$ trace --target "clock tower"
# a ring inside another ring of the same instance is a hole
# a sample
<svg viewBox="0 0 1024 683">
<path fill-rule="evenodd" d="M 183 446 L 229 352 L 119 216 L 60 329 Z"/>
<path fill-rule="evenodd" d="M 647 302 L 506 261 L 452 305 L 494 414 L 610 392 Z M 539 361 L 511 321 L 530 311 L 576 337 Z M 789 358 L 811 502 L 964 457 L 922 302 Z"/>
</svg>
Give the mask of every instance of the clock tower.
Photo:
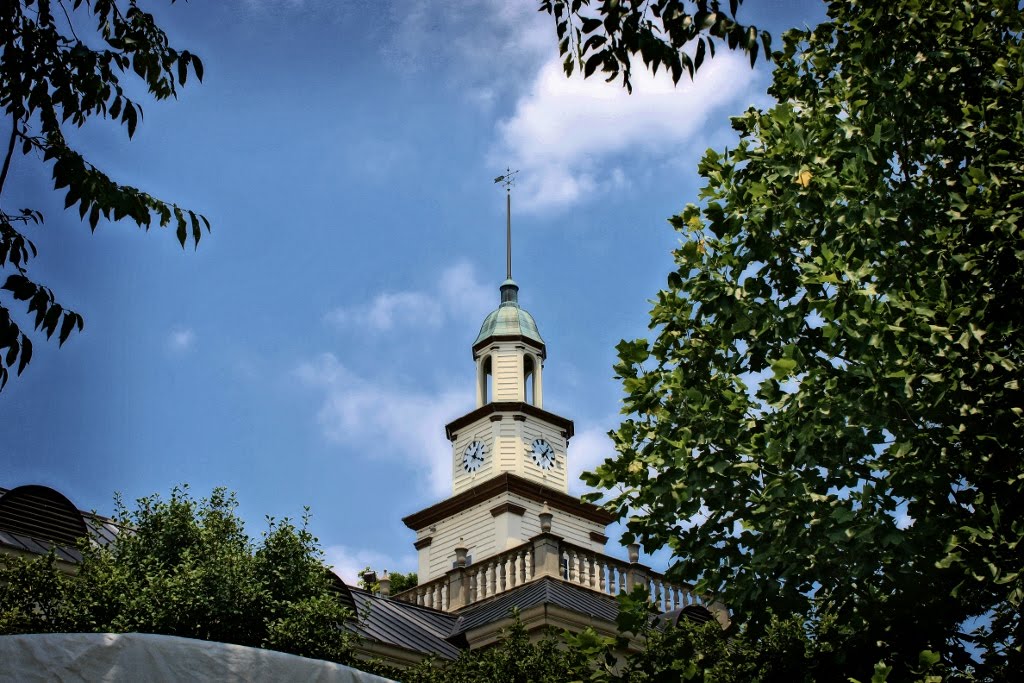
<svg viewBox="0 0 1024 683">
<path fill-rule="evenodd" d="M 472 347 L 476 408 L 444 426 L 451 445 L 452 496 L 402 520 L 417 533 L 418 574 L 421 585 L 443 576 L 457 565 L 468 566 L 512 550 L 550 528 L 553 511 L 558 513 L 558 535 L 582 551 L 604 552 L 606 526 L 614 519 L 609 513 L 568 494 L 568 446 L 573 433 L 573 421 L 544 409 L 544 362 L 548 351 L 533 316 L 519 305 L 519 287 L 511 278 L 510 201 L 507 197 L 507 270 L 497 307 L 485 317 Z M 512 174 L 495 179 L 510 187 Z"/>
<path fill-rule="evenodd" d="M 518 304 L 518 286 L 510 278 L 502 282 L 500 305 L 486 317 L 472 348 L 475 367 L 476 409 L 446 425 L 446 433 L 453 445 L 453 494 L 457 494 L 501 473 L 511 473 L 563 493 L 568 491 L 566 460 L 568 442 L 574 430 L 571 421 L 543 409 L 543 365 L 546 355 L 546 348 L 533 317 Z"/>
</svg>

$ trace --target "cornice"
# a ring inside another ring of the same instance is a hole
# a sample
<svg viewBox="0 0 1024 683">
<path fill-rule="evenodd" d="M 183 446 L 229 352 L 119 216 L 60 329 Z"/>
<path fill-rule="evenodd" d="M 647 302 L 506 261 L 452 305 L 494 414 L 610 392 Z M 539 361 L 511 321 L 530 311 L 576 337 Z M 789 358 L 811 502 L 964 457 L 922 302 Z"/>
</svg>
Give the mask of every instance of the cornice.
<svg viewBox="0 0 1024 683">
<path fill-rule="evenodd" d="M 474 358 L 475 359 L 479 351 L 485 348 L 492 343 L 497 342 L 521 342 L 535 350 L 540 352 L 542 360 L 546 358 L 546 349 L 545 345 L 523 335 L 491 335 L 473 345 L 472 350 Z"/>
<path fill-rule="evenodd" d="M 595 505 L 583 502 L 579 499 L 536 482 L 505 472 L 476 486 L 420 511 L 403 518 L 403 522 L 409 529 L 418 530 L 457 514 L 471 507 L 505 493 L 512 493 L 539 503 L 546 503 L 550 508 L 562 511 L 605 526 L 616 520 L 615 516 Z"/>
<path fill-rule="evenodd" d="M 542 409 L 525 402 L 492 402 L 480 407 L 465 415 L 454 420 L 446 425 L 445 432 L 449 441 L 453 440 L 455 434 L 464 427 L 477 421 L 486 416 L 491 416 L 492 420 L 500 419 L 506 413 L 522 413 L 539 420 L 547 422 L 562 430 L 566 440 L 570 439 L 574 434 L 574 425 L 573 421 Z"/>
</svg>

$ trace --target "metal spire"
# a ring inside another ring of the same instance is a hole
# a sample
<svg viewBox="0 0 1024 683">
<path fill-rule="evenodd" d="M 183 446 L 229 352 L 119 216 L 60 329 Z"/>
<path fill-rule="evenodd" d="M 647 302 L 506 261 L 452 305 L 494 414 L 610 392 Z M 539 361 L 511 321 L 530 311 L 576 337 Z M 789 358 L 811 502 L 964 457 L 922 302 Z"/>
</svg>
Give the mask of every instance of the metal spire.
<svg viewBox="0 0 1024 683">
<path fill-rule="evenodd" d="M 507 266 L 506 279 L 511 280 L 512 276 L 511 259 L 511 205 L 510 194 L 511 188 L 515 181 L 518 170 L 514 171 L 507 167 L 506 174 L 495 177 L 494 182 L 503 185 L 506 189 L 506 210 L 507 215 L 506 230 L 506 245 L 507 253 L 506 264 Z"/>
</svg>

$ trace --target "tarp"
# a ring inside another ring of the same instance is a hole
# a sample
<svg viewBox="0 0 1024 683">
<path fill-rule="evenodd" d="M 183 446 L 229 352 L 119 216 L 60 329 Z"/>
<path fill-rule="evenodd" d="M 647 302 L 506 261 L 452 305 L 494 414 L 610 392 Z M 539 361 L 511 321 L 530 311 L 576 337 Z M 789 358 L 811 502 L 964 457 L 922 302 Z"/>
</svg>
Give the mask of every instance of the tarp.
<svg viewBox="0 0 1024 683">
<path fill-rule="evenodd" d="M 387 679 L 339 664 L 256 648 L 163 635 L 129 633 L 125 634 L 40 634 L 0 636 L 0 681 L 37 682 L 147 682 L 166 683 L 184 681 L 306 681 L 318 683 L 390 683 Z"/>
</svg>

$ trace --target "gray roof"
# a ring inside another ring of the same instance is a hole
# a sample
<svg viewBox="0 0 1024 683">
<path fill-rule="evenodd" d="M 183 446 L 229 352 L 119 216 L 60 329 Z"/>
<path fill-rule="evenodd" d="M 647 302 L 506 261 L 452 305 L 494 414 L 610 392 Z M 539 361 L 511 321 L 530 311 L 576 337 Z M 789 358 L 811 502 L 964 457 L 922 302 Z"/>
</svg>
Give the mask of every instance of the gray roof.
<svg viewBox="0 0 1024 683">
<path fill-rule="evenodd" d="M 518 287 L 514 281 L 508 279 L 503 282 L 500 288 L 501 292 L 501 302 L 498 308 L 487 315 L 481 327 L 473 346 L 491 337 L 498 336 L 521 336 L 533 341 L 543 347 L 544 343 L 533 316 L 518 305 Z"/>
<path fill-rule="evenodd" d="M 480 603 L 476 603 L 454 614 L 380 597 L 358 588 L 351 589 L 358 619 L 351 629 L 361 637 L 413 651 L 448 659 L 455 659 L 465 646 L 465 633 L 474 628 L 508 617 L 514 608 L 521 611 L 540 605 L 555 605 L 574 612 L 614 623 L 618 613 L 618 605 L 615 598 L 549 577 L 544 577 Z"/>
<path fill-rule="evenodd" d="M 413 651 L 446 659 L 456 659 L 462 650 L 447 640 L 453 633 L 457 620 L 456 616 L 420 606 L 380 597 L 358 588 L 352 588 L 351 592 L 355 603 L 356 623 L 352 625 L 352 630 L 361 637 Z"/>
<path fill-rule="evenodd" d="M 82 531 L 95 543 L 105 546 L 114 540 L 119 530 L 113 521 L 97 514 L 77 509 L 68 499 L 58 492 L 43 486 L 30 485 L 7 489 L 0 486 L 0 546 L 35 554 L 46 554 L 52 547 L 58 560 L 74 564 L 81 560 L 81 552 L 75 547 L 76 539 Z"/>
<path fill-rule="evenodd" d="M 574 612 L 614 623 L 618 614 L 618 603 L 614 597 L 600 593 L 549 577 L 544 577 L 499 595 L 491 600 L 471 605 L 460 612 L 456 633 L 463 633 L 476 627 L 508 617 L 513 608 L 522 611 L 541 604 L 555 605 Z"/>
</svg>

